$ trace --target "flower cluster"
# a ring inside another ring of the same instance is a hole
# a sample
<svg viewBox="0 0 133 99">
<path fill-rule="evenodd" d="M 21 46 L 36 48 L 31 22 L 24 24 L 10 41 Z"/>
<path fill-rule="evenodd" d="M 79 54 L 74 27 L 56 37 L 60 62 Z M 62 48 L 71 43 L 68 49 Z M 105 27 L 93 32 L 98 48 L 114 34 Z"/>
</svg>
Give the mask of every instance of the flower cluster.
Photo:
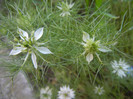
<svg viewBox="0 0 133 99">
<path fill-rule="evenodd" d="M 66 86 L 60 87 L 60 91 L 58 91 L 58 99 L 73 99 L 75 96 L 74 92 L 71 88 L 70 90 L 70 87 L 65 85 Z M 40 99 L 51 99 L 52 95 L 52 90 L 48 87 L 44 88 L 41 88 L 40 93 Z"/>
</svg>

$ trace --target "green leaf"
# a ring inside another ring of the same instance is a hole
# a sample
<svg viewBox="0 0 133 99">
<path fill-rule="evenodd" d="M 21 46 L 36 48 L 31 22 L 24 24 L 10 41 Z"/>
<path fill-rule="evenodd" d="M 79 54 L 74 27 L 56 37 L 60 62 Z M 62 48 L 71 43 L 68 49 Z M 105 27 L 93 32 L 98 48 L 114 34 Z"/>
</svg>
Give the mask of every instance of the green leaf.
<svg viewBox="0 0 133 99">
<path fill-rule="evenodd" d="M 119 17 L 120 16 L 116 16 L 109 13 L 103 12 L 102 14 L 106 16 L 114 19 L 118 19 Z"/>
<path fill-rule="evenodd" d="M 101 5 L 103 0 L 96 0 L 95 2 L 96 8 L 99 8 Z"/>
<path fill-rule="evenodd" d="M 91 0 L 85 0 L 87 7 L 89 7 L 90 1 Z"/>
</svg>

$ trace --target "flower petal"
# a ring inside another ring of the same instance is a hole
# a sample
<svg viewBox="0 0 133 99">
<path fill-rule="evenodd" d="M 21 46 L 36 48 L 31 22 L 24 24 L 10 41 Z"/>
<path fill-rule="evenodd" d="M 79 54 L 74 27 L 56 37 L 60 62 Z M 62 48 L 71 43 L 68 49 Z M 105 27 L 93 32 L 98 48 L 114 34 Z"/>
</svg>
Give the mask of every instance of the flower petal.
<svg viewBox="0 0 133 99">
<path fill-rule="evenodd" d="M 36 56 L 32 51 L 31 57 L 33 64 L 35 68 L 36 69 L 37 69 L 37 65 Z"/>
<path fill-rule="evenodd" d="M 71 15 L 70 12 L 65 12 L 65 15 Z"/>
<path fill-rule="evenodd" d="M 114 70 L 113 69 L 112 73 L 116 73 L 118 71 Z"/>
<path fill-rule="evenodd" d="M 62 17 L 66 16 L 65 15 L 65 13 L 63 12 L 59 15 Z"/>
<path fill-rule="evenodd" d="M 36 39 L 37 41 L 40 37 L 41 39 L 41 37 L 43 34 L 43 27 L 38 29 L 37 29 L 34 34 L 35 41 Z"/>
<path fill-rule="evenodd" d="M 46 47 L 35 47 L 37 50 L 43 54 L 54 54 Z"/>
<path fill-rule="evenodd" d="M 61 10 L 62 10 L 62 7 L 58 6 L 56 7 Z"/>
<path fill-rule="evenodd" d="M 104 52 L 108 52 L 113 51 L 105 46 L 100 46 L 100 48 L 98 48 L 99 51 Z"/>
<path fill-rule="evenodd" d="M 26 40 L 24 39 L 28 40 L 28 33 L 25 31 L 19 28 L 18 29 L 18 30 L 20 34 L 21 39 Z"/>
<path fill-rule="evenodd" d="M 88 61 L 88 65 L 93 59 L 93 54 L 87 54 L 86 59 Z"/>
<path fill-rule="evenodd" d="M 19 47 L 15 47 L 17 48 L 12 49 L 9 55 L 16 55 L 20 53 L 27 48 Z"/>
<path fill-rule="evenodd" d="M 71 9 L 74 5 L 74 3 L 70 3 L 72 4 L 69 4 L 69 9 Z"/>
<path fill-rule="evenodd" d="M 93 36 L 92 40 L 95 41 L 95 36 Z"/>
<path fill-rule="evenodd" d="M 126 75 L 123 70 L 118 70 L 117 75 L 118 73 L 118 76 L 122 77 L 120 78 L 126 77 Z"/>
<path fill-rule="evenodd" d="M 81 45 L 86 46 L 86 43 L 83 43 L 82 41 Z"/>
<path fill-rule="evenodd" d="M 62 17 L 66 16 L 71 15 L 70 12 L 63 12 L 59 15 Z"/>
<path fill-rule="evenodd" d="M 90 37 L 88 33 L 84 31 L 83 32 L 83 41 L 86 42 L 87 42 L 88 39 L 90 39 Z"/>
</svg>

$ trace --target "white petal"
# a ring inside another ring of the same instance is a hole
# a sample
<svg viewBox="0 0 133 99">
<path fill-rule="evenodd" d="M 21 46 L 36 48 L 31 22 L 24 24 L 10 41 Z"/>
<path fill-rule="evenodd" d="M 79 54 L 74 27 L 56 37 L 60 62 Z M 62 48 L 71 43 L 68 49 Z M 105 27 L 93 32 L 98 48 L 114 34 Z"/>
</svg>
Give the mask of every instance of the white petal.
<svg viewBox="0 0 133 99">
<path fill-rule="evenodd" d="M 110 52 L 112 50 L 110 49 L 105 46 L 100 46 L 100 48 L 98 48 L 99 51 L 104 52 Z"/>
<path fill-rule="evenodd" d="M 95 41 L 95 37 L 94 35 L 92 40 Z"/>
<path fill-rule="evenodd" d="M 20 46 L 22 44 L 18 43 L 16 45 Z"/>
<path fill-rule="evenodd" d="M 66 15 L 71 15 L 70 12 L 65 12 Z"/>
<path fill-rule="evenodd" d="M 82 41 L 81 45 L 86 46 L 86 43 L 83 43 Z"/>
<path fill-rule="evenodd" d="M 83 41 L 86 42 L 87 42 L 88 38 L 89 40 L 90 38 L 89 34 L 84 31 L 83 32 Z"/>
<path fill-rule="evenodd" d="M 22 50 L 25 50 L 27 48 L 19 47 L 15 47 L 17 48 L 12 49 L 9 55 L 16 55 L 22 52 Z"/>
<path fill-rule="evenodd" d="M 119 75 L 122 79 L 124 75 L 125 78 L 126 74 L 123 72 L 125 71 L 119 70 L 118 71 L 117 75 L 118 73 L 118 77 Z"/>
<path fill-rule="evenodd" d="M 26 40 L 24 39 L 28 40 L 28 33 L 25 31 L 19 28 L 18 28 L 20 35 L 21 39 Z"/>
<path fill-rule="evenodd" d="M 59 15 L 62 17 L 66 16 L 65 15 L 65 13 L 63 12 Z"/>
<path fill-rule="evenodd" d="M 46 93 L 45 89 L 43 88 L 41 88 L 40 92 L 40 96 L 41 96 L 45 93 Z"/>
<path fill-rule="evenodd" d="M 69 8 L 72 8 L 74 5 L 74 3 L 70 4 L 69 3 Z"/>
<path fill-rule="evenodd" d="M 61 10 L 63 9 L 59 6 L 56 7 Z"/>
<path fill-rule="evenodd" d="M 34 66 L 37 70 L 37 65 L 36 56 L 32 51 L 31 58 Z"/>
<path fill-rule="evenodd" d="M 93 59 L 93 54 L 89 54 L 86 56 L 86 60 L 88 61 L 89 64 Z"/>
<path fill-rule="evenodd" d="M 62 18 L 62 13 L 58 16 L 61 16 Z"/>
<path fill-rule="evenodd" d="M 35 47 L 37 50 L 43 54 L 54 54 L 46 47 Z"/>
<path fill-rule="evenodd" d="M 62 14 L 62 17 L 66 16 L 65 15 L 64 11 Z"/>
<path fill-rule="evenodd" d="M 118 71 L 114 70 L 113 69 L 112 73 L 116 73 Z"/>
<path fill-rule="evenodd" d="M 37 29 L 34 34 L 35 41 L 36 39 L 37 41 L 40 37 L 41 39 L 41 37 L 43 34 L 43 27 L 38 29 Z"/>
</svg>

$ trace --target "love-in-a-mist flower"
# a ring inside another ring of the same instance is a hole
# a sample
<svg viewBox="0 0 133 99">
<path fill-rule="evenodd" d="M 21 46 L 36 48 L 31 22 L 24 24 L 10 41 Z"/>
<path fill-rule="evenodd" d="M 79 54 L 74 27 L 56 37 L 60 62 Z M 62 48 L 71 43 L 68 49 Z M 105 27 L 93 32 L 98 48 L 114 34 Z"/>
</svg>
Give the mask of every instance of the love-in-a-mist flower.
<svg viewBox="0 0 133 99">
<path fill-rule="evenodd" d="M 81 43 L 85 49 L 84 53 L 82 53 L 86 56 L 86 60 L 87 60 L 89 64 L 93 59 L 93 54 L 96 54 L 99 59 L 99 55 L 97 53 L 98 51 L 105 52 L 110 52 L 111 50 L 105 46 L 104 47 L 101 43 L 100 45 L 100 40 L 95 41 L 95 37 L 91 38 L 90 39 L 90 35 L 87 33 L 83 31 L 83 38 L 82 38 L 84 42 L 82 43 Z"/>
<path fill-rule="evenodd" d="M 45 88 L 41 88 L 40 93 L 40 99 L 51 99 L 52 95 L 52 88 L 51 90 L 48 86 Z"/>
<path fill-rule="evenodd" d="M 37 69 L 37 61 L 36 61 L 37 59 L 35 53 L 35 52 L 37 49 L 40 53 L 45 54 L 52 54 L 52 52 L 46 47 L 40 47 L 38 46 L 45 44 L 43 43 L 38 43 L 37 40 L 41 38 L 43 34 L 43 28 L 40 28 L 36 30 L 37 31 L 31 33 L 30 37 L 29 37 L 27 32 L 19 28 L 18 30 L 20 38 L 21 38 L 21 40 L 17 40 L 17 42 L 18 43 L 14 44 L 14 47 L 11 51 L 9 55 L 16 55 L 22 52 L 27 52 L 27 54 L 25 58 L 25 62 L 26 61 L 29 55 L 30 54 L 31 54 L 31 58 L 35 68 Z"/>
<path fill-rule="evenodd" d="M 71 88 L 70 90 L 70 87 L 65 85 L 66 86 L 60 87 L 60 91 L 58 91 L 58 99 L 73 99 L 75 96 L 74 92 Z"/>
<path fill-rule="evenodd" d="M 63 12 L 59 15 L 63 17 L 65 16 L 72 15 L 70 13 L 71 9 L 74 5 L 74 3 L 67 4 L 69 3 L 67 2 L 62 2 L 59 7 L 58 5 L 57 8 L 58 8 Z"/>
<path fill-rule="evenodd" d="M 124 60 L 120 59 L 118 63 L 115 59 L 112 63 L 111 61 L 111 64 L 113 69 L 113 73 L 116 73 L 119 77 L 124 78 L 122 77 L 126 77 L 126 74 L 128 71 L 129 66 Z"/>
<path fill-rule="evenodd" d="M 96 86 L 94 90 L 95 94 L 101 95 L 105 92 L 103 88 L 104 87 Z"/>
</svg>

